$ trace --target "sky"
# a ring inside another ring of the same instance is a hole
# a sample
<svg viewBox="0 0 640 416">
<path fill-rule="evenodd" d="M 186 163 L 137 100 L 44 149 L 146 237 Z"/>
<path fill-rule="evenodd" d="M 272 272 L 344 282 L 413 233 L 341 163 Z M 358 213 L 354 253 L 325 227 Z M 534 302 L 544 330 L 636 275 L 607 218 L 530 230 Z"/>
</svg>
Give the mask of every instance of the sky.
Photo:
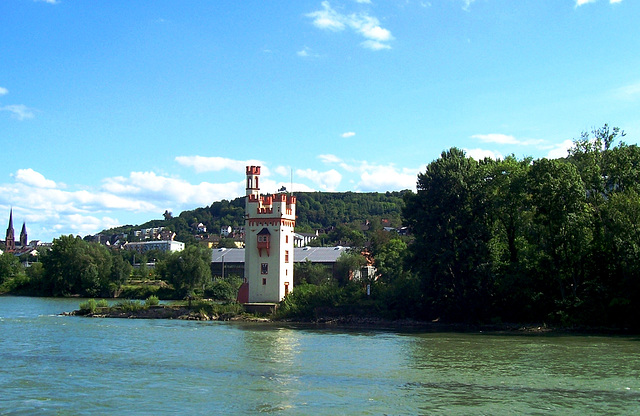
<svg viewBox="0 0 640 416">
<path fill-rule="evenodd" d="M 0 1 L 0 224 L 7 224 L 11 208 L 16 233 L 26 221 L 29 238 L 48 242 L 62 235 L 90 235 L 112 227 L 161 219 L 166 209 L 175 214 L 244 195 L 245 165 L 262 165 L 261 192 L 274 192 L 283 185 L 290 191 L 382 192 L 415 188 L 417 174 L 450 147 L 459 147 L 472 157 L 561 158 L 581 133 L 608 124 L 626 131 L 625 143 L 636 144 L 640 135 L 640 6 L 639 0 L 301 0 L 292 1 L 233 0 L 4 0 Z"/>
</svg>

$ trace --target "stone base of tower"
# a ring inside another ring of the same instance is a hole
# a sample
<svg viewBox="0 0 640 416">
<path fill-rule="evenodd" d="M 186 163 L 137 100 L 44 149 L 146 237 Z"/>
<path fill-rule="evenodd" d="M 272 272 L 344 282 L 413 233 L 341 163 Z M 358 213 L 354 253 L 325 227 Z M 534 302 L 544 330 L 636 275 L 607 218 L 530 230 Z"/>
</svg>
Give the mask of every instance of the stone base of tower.
<svg viewBox="0 0 640 416">
<path fill-rule="evenodd" d="M 250 313 L 258 314 L 263 315 L 269 315 L 275 312 L 278 307 L 278 303 L 246 303 L 242 306 L 244 306 L 246 311 Z"/>
</svg>

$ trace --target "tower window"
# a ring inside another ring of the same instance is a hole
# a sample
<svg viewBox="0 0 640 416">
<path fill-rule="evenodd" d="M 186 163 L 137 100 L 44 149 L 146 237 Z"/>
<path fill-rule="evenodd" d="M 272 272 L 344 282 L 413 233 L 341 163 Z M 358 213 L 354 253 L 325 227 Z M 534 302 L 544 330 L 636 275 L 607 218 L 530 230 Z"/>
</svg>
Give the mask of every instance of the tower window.
<svg viewBox="0 0 640 416">
<path fill-rule="evenodd" d="M 265 278 L 262 279 L 262 284 L 265 285 L 266 285 L 267 279 Z"/>
<path fill-rule="evenodd" d="M 285 263 L 289 263 L 289 251 L 287 250 L 285 250 Z"/>
<path fill-rule="evenodd" d="M 261 263 L 261 274 L 268 274 L 268 263 Z"/>
</svg>

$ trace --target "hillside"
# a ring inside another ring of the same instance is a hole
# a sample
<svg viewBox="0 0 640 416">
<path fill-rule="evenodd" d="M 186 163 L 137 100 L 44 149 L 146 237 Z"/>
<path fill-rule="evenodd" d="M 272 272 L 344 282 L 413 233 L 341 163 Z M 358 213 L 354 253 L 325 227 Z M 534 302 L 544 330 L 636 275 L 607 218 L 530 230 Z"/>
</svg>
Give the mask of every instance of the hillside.
<svg viewBox="0 0 640 416">
<path fill-rule="evenodd" d="M 401 211 L 404 204 L 403 196 L 406 191 L 375 193 L 335 192 L 304 192 L 296 193 L 297 201 L 297 221 L 296 230 L 300 232 L 313 232 L 317 230 L 329 230 L 344 225 L 350 228 L 358 229 L 366 223 L 375 229 L 384 226 L 401 227 Z M 205 226 L 209 234 L 219 234 L 221 228 L 229 226 L 235 228 L 244 226 L 244 197 L 214 202 L 210 206 L 184 211 L 177 216 L 165 219 L 152 220 L 139 225 L 128 225 L 104 231 L 100 234 L 114 234 L 125 233 L 132 235 L 133 230 L 157 227 L 165 227 L 177 232 L 177 240 L 187 242 L 195 242 L 196 227 L 200 222 Z"/>
</svg>

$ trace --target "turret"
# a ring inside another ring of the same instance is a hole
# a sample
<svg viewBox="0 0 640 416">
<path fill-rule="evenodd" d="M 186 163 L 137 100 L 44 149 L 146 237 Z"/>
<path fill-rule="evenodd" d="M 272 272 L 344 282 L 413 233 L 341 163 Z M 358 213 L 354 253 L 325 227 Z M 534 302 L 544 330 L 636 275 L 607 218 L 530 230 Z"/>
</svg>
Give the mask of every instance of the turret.
<svg viewBox="0 0 640 416">
<path fill-rule="evenodd" d="M 259 184 L 260 166 L 246 166 L 246 196 L 252 196 L 256 199 L 258 197 L 260 188 L 259 189 Z"/>
</svg>

